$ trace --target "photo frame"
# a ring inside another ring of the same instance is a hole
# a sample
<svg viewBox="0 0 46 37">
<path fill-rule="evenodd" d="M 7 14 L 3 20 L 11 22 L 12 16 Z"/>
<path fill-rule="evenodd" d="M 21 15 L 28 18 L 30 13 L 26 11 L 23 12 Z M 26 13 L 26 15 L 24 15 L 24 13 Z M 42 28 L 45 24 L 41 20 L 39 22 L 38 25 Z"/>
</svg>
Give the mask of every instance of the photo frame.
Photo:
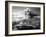
<svg viewBox="0 0 46 37">
<path fill-rule="evenodd" d="M 45 3 L 35 2 L 26 2 L 22 1 L 24 2 L 20 1 L 5 1 L 5 34 L 6 36 L 10 36 L 23 35 L 29 35 L 40 34 L 44 34 L 45 32 Z"/>
</svg>

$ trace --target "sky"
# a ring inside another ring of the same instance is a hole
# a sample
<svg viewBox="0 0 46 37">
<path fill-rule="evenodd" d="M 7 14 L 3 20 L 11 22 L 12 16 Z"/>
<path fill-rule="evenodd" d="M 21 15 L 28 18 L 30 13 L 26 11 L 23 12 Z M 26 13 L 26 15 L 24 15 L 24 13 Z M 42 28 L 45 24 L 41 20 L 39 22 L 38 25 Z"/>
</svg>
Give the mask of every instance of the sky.
<svg viewBox="0 0 46 37">
<path fill-rule="evenodd" d="M 40 8 L 30 7 L 25 7 L 13 6 L 12 9 L 12 20 L 13 22 L 18 21 L 25 19 L 25 9 L 28 8 L 30 9 L 33 14 L 41 15 L 40 14 Z"/>
</svg>

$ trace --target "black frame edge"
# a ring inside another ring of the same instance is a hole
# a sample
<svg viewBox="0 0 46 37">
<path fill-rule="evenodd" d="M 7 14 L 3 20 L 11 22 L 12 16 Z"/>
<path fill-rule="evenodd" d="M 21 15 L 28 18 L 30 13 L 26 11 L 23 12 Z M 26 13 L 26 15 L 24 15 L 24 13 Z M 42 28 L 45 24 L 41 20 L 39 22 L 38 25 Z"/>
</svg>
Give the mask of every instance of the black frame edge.
<svg viewBox="0 0 46 37">
<path fill-rule="evenodd" d="M 8 36 L 8 2 L 6 0 L 5 5 L 5 36 Z"/>
<path fill-rule="evenodd" d="M 45 2 L 43 5 L 43 13 L 44 11 L 43 15 L 43 19 L 44 23 L 43 21 L 44 26 L 43 27 L 43 32 L 45 35 Z"/>
<path fill-rule="evenodd" d="M 38 4 L 44 4 L 46 3 L 38 2 L 31 2 L 19 1 L 4 1 L 7 2 L 12 2 L 23 3 L 27 3 Z"/>
</svg>

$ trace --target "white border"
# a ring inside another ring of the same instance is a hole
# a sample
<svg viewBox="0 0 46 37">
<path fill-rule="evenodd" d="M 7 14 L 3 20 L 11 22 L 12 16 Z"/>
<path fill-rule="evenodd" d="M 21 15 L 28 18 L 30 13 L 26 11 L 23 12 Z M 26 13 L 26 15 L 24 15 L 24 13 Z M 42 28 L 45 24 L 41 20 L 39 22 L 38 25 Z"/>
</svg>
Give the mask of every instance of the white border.
<svg viewBox="0 0 46 37">
<path fill-rule="evenodd" d="M 9 34 L 21 34 L 32 33 L 42 33 L 43 31 L 43 5 L 41 4 L 32 4 L 20 3 L 10 3 L 9 1 L 8 5 L 9 17 L 9 23 L 7 24 L 9 24 L 8 28 L 9 32 Z M 41 29 L 39 30 L 23 30 L 19 31 L 21 30 L 17 31 L 12 31 L 12 6 L 16 6 L 27 7 L 40 7 L 41 8 L 40 15 L 41 13 L 40 17 L 41 15 L 41 21 L 40 19 L 41 23 Z"/>
</svg>

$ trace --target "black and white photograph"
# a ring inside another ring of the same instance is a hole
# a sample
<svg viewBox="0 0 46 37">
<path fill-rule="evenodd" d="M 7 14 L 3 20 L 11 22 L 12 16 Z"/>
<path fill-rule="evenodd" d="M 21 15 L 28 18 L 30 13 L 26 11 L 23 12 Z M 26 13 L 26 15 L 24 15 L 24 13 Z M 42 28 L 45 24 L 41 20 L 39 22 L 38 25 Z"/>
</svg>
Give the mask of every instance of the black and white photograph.
<svg viewBox="0 0 46 37">
<path fill-rule="evenodd" d="M 21 7 L 17 6 L 19 7 L 13 6 L 12 9 L 12 30 L 16 30 L 14 31 L 19 30 L 27 30 L 36 29 L 40 29 L 40 8 L 36 7 L 38 8 L 33 7 L 35 8 L 31 7 Z"/>
<path fill-rule="evenodd" d="M 5 35 L 7 36 L 11 35 L 9 36 L 22 35 L 29 35 L 40 34 L 44 34 L 45 32 L 45 4 L 44 3 L 40 3 L 39 1 L 39 3 L 35 2 L 26 2 L 12 1 L 6 1 L 5 4 Z"/>
</svg>

